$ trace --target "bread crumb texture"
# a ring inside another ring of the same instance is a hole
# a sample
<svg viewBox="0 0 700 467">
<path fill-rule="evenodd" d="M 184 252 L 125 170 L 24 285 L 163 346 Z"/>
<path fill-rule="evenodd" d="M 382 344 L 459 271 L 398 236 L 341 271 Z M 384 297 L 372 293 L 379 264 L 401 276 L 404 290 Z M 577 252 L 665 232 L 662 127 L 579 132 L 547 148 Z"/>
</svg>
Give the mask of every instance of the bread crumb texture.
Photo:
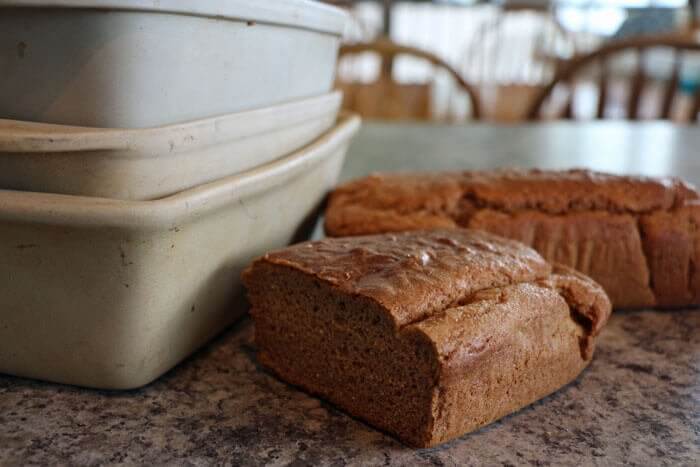
<svg viewBox="0 0 700 467">
<path fill-rule="evenodd" d="M 472 431 L 541 398 L 576 378 L 591 360 L 596 337 L 609 317 L 611 305 L 603 289 L 589 278 L 564 266 L 552 266 L 530 247 L 484 232 L 465 229 L 430 230 L 332 239 L 304 243 L 270 253 L 255 261 L 243 274 L 251 303 L 259 361 L 285 380 L 326 399 L 354 415 L 416 447 L 433 446 Z"/>
</svg>

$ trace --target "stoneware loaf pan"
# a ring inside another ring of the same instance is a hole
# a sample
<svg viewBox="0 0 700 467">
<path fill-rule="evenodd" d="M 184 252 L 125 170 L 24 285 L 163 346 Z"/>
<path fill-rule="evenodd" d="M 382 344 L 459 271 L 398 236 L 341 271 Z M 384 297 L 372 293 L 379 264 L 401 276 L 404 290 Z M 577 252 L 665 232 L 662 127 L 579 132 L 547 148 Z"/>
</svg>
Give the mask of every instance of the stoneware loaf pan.
<svg viewBox="0 0 700 467">
<path fill-rule="evenodd" d="M 329 92 L 332 85 L 339 41 L 345 25 L 346 13 L 334 7 L 305 0 L 0 0 L 0 118 L 82 126 L 127 128 L 159 126 L 261 107 Z"/>
<path fill-rule="evenodd" d="M 156 201 L 129 201 L 0 190 L 0 373 L 97 388 L 122 389 L 139 387 L 157 378 L 240 316 L 244 307 L 236 307 L 240 272 L 255 256 L 302 238 L 303 228 L 338 177 L 348 144 L 359 125 L 359 118 L 345 115 L 334 128 L 306 148 L 270 164 Z"/>
<path fill-rule="evenodd" d="M 341 99 L 339 92 L 262 109 L 237 113 L 188 123 L 148 129 L 100 129 L 0 120 L 0 188 L 5 189 L 135 200 L 148 200 L 162 197 L 258 166 L 290 153 L 315 139 L 332 126 L 337 117 Z"/>
</svg>

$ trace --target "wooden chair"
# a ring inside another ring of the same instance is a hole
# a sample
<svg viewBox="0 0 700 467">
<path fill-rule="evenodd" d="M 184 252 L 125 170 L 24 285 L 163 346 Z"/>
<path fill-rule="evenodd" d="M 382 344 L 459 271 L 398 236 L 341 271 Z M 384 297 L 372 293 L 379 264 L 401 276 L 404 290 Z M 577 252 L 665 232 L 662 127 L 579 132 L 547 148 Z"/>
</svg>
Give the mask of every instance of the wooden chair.
<svg viewBox="0 0 700 467">
<path fill-rule="evenodd" d="M 412 47 L 396 44 L 384 38 L 373 42 L 342 45 L 339 55 L 340 70 L 342 70 L 343 60 L 351 56 L 358 56 L 368 53 L 379 57 L 380 68 L 378 80 L 368 83 L 345 80 L 340 72 L 337 87 L 345 91 L 344 107 L 357 112 L 367 118 L 428 120 L 435 119 L 430 107 L 430 85 L 421 83 L 397 83 L 392 76 L 395 59 L 401 56 L 411 57 L 426 62 L 436 69 L 444 70 L 452 79 L 458 89 L 462 89 L 470 101 L 470 119 L 480 119 L 480 106 L 477 93 L 462 77 L 454 68 L 432 53 Z"/>
<path fill-rule="evenodd" d="M 494 13 L 480 24 L 463 53 L 462 70 L 469 82 L 481 85 L 527 85 L 544 84 L 550 79 L 557 64 L 556 58 L 550 55 L 554 49 L 564 47 L 571 50 L 571 56 L 577 53 L 577 45 L 575 36 L 563 28 L 551 11 L 540 8 L 535 8 L 537 4 L 518 3 L 508 4 Z"/>
<path fill-rule="evenodd" d="M 599 72 L 595 80 L 598 97 L 594 117 L 598 119 L 605 118 L 607 106 L 611 103 L 610 90 L 612 60 L 624 54 L 636 54 L 636 69 L 626 85 L 628 91 L 625 105 L 625 118 L 632 120 L 641 119 L 640 108 L 645 86 L 656 79 L 650 77 L 645 69 L 645 59 L 652 50 L 666 49 L 672 53 L 672 64 L 670 77 L 662 81 L 663 85 L 659 92 L 658 117 L 662 119 L 672 119 L 672 108 L 677 96 L 684 56 L 687 52 L 694 53 L 700 52 L 700 43 L 695 42 L 686 37 L 666 35 L 662 36 L 640 37 L 612 42 L 592 52 L 573 58 L 559 69 L 551 81 L 534 96 L 527 114 L 528 121 L 541 119 L 543 108 L 557 87 L 564 85 L 570 89 L 564 105 L 562 118 L 575 119 L 573 103 L 576 78 L 593 67 L 598 66 Z M 690 120 L 696 120 L 700 109 L 700 85 L 694 92 L 690 106 Z"/>
</svg>

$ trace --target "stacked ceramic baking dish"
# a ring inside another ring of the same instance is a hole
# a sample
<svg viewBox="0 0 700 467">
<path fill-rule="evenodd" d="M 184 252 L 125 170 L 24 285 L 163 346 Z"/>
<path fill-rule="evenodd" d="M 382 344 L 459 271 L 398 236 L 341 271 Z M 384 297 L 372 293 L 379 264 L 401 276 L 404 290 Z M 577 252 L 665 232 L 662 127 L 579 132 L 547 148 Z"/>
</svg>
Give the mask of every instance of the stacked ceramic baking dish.
<svg viewBox="0 0 700 467">
<path fill-rule="evenodd" d="M 103 0 L 0 0 L 0 165 L 0 372 L 87 386 L 118 389 L 142 386 L 162 374 L 241 315 L 239 273 L 253 256 L 303 237 L 324 195 L 337 179 L 349 141 L 360 125 L 356 116 L 338 116 L 341 95 L 330 91 L 345 15 L 337 9 L 302 0 L 257 1 L 253 0 Z"/>
</svg>

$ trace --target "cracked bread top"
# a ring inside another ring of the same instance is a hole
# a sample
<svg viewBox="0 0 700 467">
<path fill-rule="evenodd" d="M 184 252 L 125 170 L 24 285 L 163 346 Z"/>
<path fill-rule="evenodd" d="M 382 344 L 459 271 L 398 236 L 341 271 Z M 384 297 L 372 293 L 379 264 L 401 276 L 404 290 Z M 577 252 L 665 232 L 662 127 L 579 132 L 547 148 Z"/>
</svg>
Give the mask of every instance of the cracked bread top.
<svg viewBox="0 0 700 467">
<path fill-rule="evenodd" d="M 658 210 L 667 210 L 681 205 L 688 199 L 694 199 L 699 196 L 694 189 L 678 178 L 656 178 L 637 176 L 622 176 L 578 169 L 565 171 L 521 170 L 510 169 L 481 172 L 462 172 L 462 178 L 466 196 L 474 201 L 478 207 L 484 206 L 509 212 L 532 209 L 551 214 L 560 214 L 575 211 L 603 210 L 611 212 L 643 213 Z"/>
<path fill-rule="evenodd" d="M 567 302 L 581 309 L 577 311 L 587 321 L 591 334 L 596 334 L 607 319 L 611 306 L 603 290 L 593 280 L 569 270 L 554 269 L 538 253 L 522 244 L 483 232 L 465 229 L 413 231 L 403 233 L 320 240 L 296 245 L 269 253 L 256 261 L 293 268 L 326 282 L 348 294 L 366 297 L 381 305 L 398 328 L 425 320 L 448 309 L 469 303 L 479 292 L 519 284 L 530 283 L 557 291 L 566 290 L 568 295 L 561 293 Z"/>
<path fill-rule="evenodd" d="M 584 170 L 553 171 L 508 169 L 479 172 L 408 173 L 378 174 L 344 184 L 332 193 L 326 215 L 326 231 L 332 235 L 349 235 L 390 230 L 397 231 L 417 228 L 466 226 L 475 210 L 486 208 L 508 213 L 530 210 L 554 215 L 596 210 L 617 213 L 639 214 L 671 209 L 682 206 L 690 200 L 698 200 L 698 193 L 693 187 L 676 178 L 662 178 L 619 176 Z"/>
</svg>

